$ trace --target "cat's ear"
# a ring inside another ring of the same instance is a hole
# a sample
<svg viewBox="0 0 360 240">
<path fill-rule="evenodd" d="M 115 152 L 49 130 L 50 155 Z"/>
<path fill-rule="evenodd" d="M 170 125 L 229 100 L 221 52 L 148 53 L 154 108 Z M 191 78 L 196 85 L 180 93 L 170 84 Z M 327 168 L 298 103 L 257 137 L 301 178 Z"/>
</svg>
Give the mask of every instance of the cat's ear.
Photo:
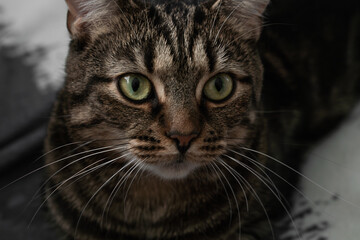
<svg viewBox="0 0 360 240">
<path fill-rule="evenodd" d="M 207 8 L 213 10 L 218 8 L 221 4 L 222 0 L 209 0 L 204 3 L 204 4 L 206 7 Z"/>
<path fill-rule="evenodd" d="M 225 19 L 224 21 L 230 22 L 233 26 L 237 26 L 239 31 L 250 32 L 246 35 L 249 37 L 258 39 L 260 35 L 262 21 L 264 13 L 270 1 L 271 0 L 210 0 L 206 2 L 206 6 L 212 11 L 216 12 L 220 10 L 223 12 Z"/>
<path fill-rule="evenodd" d="M 270 1 L 271 0 L 239 0 L 241 1 L 236 0 L 234 1 L 232 1 L 233 6 L 238 7 L 244 11 L 248 10 L 248 14 L 255 16 L 262 17 Z M 247 13 L 242 13 L 245 14 Z"/>
<path fill-rule="evenodd" d="M 232 10 L 238 10 L 235 8 L 247 9 L 250 11 L 252 11 L 258 15 L 262 15 L 270 1 L 271 0 L 210 0 L 204 3 L 209 8 L 213 10 L 218 8 L 222 6 L 231 6 L 236 7 Z"/>
<path fill-rule="evenodd" d="M 67 26 L 68 30 L 72 36 L 76 37 L 88 34 L 90 30 L 95 28 L 110 19 L 113 14 L 120 11 L 122 14 L 126 11 L 131 11 L 136 8 L 140 7 L 137 0 L 65 0 L 68 7 Z"/>
<path fill-rule="evenodd" d="M 67 26 L 68 30 L 71 35 L 76 36 L 80 35 L 85 31 L 86 25 L 85 18 L 88 13 L 88 9 L 86 9 L 85 5 L 84 5 L 86 1 L 76 0 L 65 0 L 68 7 L 67 20 Z"/>
</svg>

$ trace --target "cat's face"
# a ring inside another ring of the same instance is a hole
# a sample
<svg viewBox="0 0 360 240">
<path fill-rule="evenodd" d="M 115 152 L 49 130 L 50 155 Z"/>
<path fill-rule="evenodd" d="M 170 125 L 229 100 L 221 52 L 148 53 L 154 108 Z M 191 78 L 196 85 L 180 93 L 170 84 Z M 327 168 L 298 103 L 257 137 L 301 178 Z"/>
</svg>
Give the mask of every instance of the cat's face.
<svg viewBox="0 0 360 240">
<path fill-rule="evenodd" d="M 70 12 L 68 25 L 73 37 L 67 63 L 67 79 L 65 89 L 73 96 L 68 100 L 69 122 L 73 130 L 71 138 L 75 140 L 92 141 L 93 147 L 118 146 L 118 156 L 126 155 L 118 161 L 130 161 L 140 164 L 150 172 L 167 179 L 183 178 L 205 165 L 221 157 L 230 148 L 249 145 L 255 136 L 253 130 L 257 120 L 254 112 L 258 106 L 262 80 L 262 68 L 256 49 L 261 23 L 259 16 L 266 5 L 264 1 L 204 1 L 198 5 L 185 1 L 154 1 L 145 3 L 132 1 L 117 1 L 116 5 L 110 0 L 96 4 L 89 0 L 83 13 L 71 0 L 67 3 L 74 8 Z"/>
</svg>

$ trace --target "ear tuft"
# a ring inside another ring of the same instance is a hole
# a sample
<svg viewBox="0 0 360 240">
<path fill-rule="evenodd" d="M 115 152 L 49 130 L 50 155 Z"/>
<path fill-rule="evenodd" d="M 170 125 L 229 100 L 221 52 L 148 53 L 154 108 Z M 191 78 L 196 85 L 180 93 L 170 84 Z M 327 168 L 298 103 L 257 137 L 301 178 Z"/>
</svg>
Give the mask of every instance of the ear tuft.
<svg viewBox="0 0 360 240">
<path fill-rule="evenodd" d="M 259 17 L 262 17 L 263 13 L 265 12 L 266 8 L 268 5 L 270 1 L 271 0 L 243 0 L 244 4 L 244 8 L 247 8 L 251 11 L 253 11 L 253 14 Z"/>
<path fill-rule="evenodd" d="M 243 5 L 241 7 L 244 9 L 248 9 L 257 13 L 257 15 L 262 15 L 270 1 L 271 0 L 208 0 L 208 1 L 203 4 L 208 8 L 208 9 L 213 10 L 223 5 L 226 6 L 231 6 L 235 7 L 239 5 Z"/>
<path fill-rule="evenodd" d="M 211 10 L 217 9 L 221 4 L 221 2 L 224 0 L 210 0 L 204 3 L 205 7 Z"/>
<path fill-rule="evenodd" d="M 72 36 L 77 37 L 86 34 L 90 26 L 95 26 L 101 21 L 108 17 L 115 11 L 120 8 L 114 0 L 65 0 L 68 7 L 67 26 L 68 30 Z"/>
<path fill-rule="evenodd" d="M 263 15 L 270 1 L 271 0 L 211 0 L 207 2 L 212 4 L 210 8 L 212 10 L 220 9 L 223 14 L 225 21 L 236 27 L 236 29 L 242 32 L 246 32 L 248 34 L 244 34 L 244 37 L 255 39 L 257 40 L 260 35 Z"/>
</svg>

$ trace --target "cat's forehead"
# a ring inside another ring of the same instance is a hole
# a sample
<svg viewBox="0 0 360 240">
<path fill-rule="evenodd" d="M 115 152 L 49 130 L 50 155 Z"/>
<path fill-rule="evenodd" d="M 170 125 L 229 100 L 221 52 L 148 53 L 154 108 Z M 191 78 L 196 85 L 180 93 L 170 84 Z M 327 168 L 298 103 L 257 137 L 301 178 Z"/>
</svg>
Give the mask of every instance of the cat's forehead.
<svg viewBox="0 0 360 240">
<path fill-rule="evenodd" d="M 249 30 L 258 20 L 251 22 L 240 5 L 229 11 L 230 1 L 220 1 L 223 5 L 208 6 L 201 2 L 219 2 L 217 1 L 145 1 L 141 7 L 135 6 L 114 6 L 103 11 L 91 13 L 86 19 L 93 24 L 89 25 L 91 40 L 83 52 L 73 48 L 73 56 L 80 52 L 83 57 L 84 63 L 88 75 L 94 74 L 103 76 L 109 79 L 114 79 L 124 74 L 131 73 L 139 73 L 154 81 L 158 80 L 168 88 L 168 92 L 175 93 L 179 91 L 193 93 L 201 81 L 205 81 L 220 73 L 230 73 L 238 77 L 251 76 L 256 83 L 261 73 L 258 66 L 254 44 L 257 36 L 248 34 Z M 232 18 L 236 13 L 244 17 Z"/>
<path fill-rule="evenodd" d="M 215 71 L 220 71 L 225 68 L 232 68 L 236 71 L 243 71 L 240 60 L 248 55 L 241 53 L 247 48 L 236 42 L 237 49 L 231 48 L 232 41 L 235 35 L 227 38 L 222 35 L 215 25 L 216 16 L 208 12 L 203 8 L 196 5 L 191 1 L 186 2 L 180 1 L 155 1 L 154 5 L 149 6 L 145 9 L 133 15 L 126 24 L 116 28 L 110 28 L 114 41 L 108 41 L 107 37 L 100 36 L 100 40 L 109 44 L 111 48 L 117 48 L 122 49 L 121 53 L 111 57 L 111 61 L 115 60 L 120 61 L 122 66 L 130 68 L 126 71 L 131 71 L 131 68 L 137 68 L 143 72 L 153 73 L 166 77 L 166 79 L 171 79 L 170 75 L 176 73 L 176 76 L 183 81 L 189 75 L 193 76 L 197 74 L 206 73 L 211 73 Z M 119 72 L 119 69 L 112 67 L 108 71 Z M 118 51 L 109 51 L 110 54 L 114 54 Z"/>
</svg>

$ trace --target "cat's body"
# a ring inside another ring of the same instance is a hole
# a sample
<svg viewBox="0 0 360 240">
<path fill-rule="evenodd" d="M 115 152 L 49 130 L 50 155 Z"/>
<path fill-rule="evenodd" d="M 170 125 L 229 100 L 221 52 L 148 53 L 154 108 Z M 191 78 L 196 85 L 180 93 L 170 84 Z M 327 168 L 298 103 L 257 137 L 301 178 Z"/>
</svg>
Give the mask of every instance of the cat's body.
<svg viewBox="0 0 360 240">
<path fill-rule="evenodd" d="M 301 131 L 312 132 L 329 115 L 342 116 L 349 110 L 342 107 L 337 111 L 324 111 L 319 118 L 312 114 L 295 115 L 302 98 L 292 97 L 279 105 L 283 93 L 291 89 L 297 92 L 296 80 L 297 72 L 291 71 L 279 61 L 274 60 L 281 52 L 260 44 L 265 65 L 265 89 L 262 97 L 263 69 L 257 49 L 261 26 L 261 16 L 267 4 L 266 0 L 222 1 L 154 1 L 144 3 L 140 1 L 69 1 L 68 27 L 73 37 L 66 66 L 66 84 L 59 94 L 50 124 L 46 143 L 48 171 L 51 178 L 47 186 L 48 206 L 60 227 L 70 236 L 80 240 L 115 239 L 230 239 L 270 239 L 274 238 L 269 216 L 281 197 L 273 186 L 267 168 L 282 175 L 278 170 L 281 165 L 261 153 L 270 154 L 277 157 L 290 156 L 281 141 L 303 139 Z M 331 85 L 330 89 L 341 89 L 354 99 L 356 77 L 349 84 Z M 269 43 L 276 38 L 276 31 L 265 32 L 261 43 Z M 282 114 L 267 118 L 266 111 L 292 110 L 290 115 Z M 320 109 L 326 109 L 333 102 L 327 101 Z M 291 48 L 287 53 L 300 53 Z"/>
</svg>

